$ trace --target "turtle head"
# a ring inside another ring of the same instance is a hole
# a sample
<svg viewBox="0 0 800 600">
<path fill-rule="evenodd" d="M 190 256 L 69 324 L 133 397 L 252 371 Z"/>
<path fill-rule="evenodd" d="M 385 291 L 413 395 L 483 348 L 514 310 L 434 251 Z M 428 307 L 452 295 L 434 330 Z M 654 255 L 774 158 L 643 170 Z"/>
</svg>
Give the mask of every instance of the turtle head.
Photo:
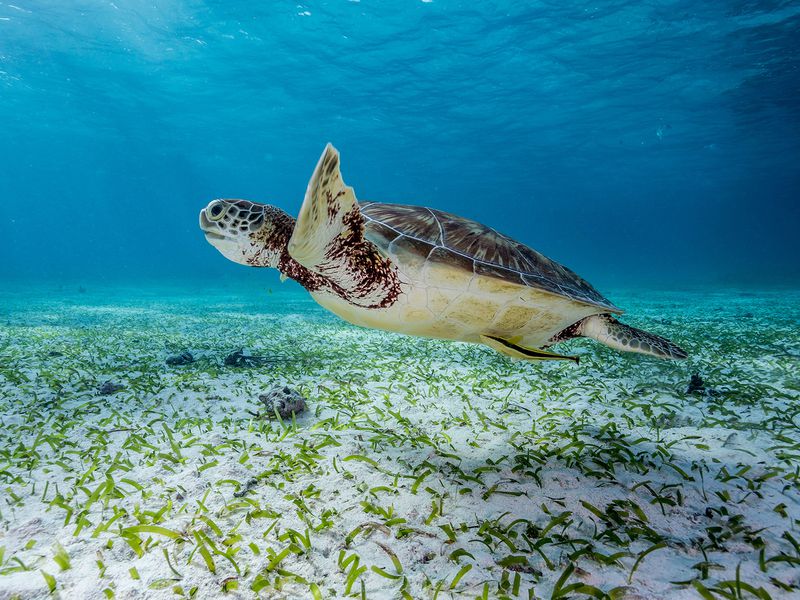
<svg viewBox="0 0 800 600">
<path fill-rule="evenodd" d="M 199 224 L 208 242 L 214 246 L 224 256 L 230 260 L 244 265 L 260 267 L 277 267 L 281 257 L 285 251 L 294 227 L 294 219 L 278 207 L 251 202 L 246 200 L 216 199 L 209 203 L 207 207 L 200 211 Z"/>
</svg>

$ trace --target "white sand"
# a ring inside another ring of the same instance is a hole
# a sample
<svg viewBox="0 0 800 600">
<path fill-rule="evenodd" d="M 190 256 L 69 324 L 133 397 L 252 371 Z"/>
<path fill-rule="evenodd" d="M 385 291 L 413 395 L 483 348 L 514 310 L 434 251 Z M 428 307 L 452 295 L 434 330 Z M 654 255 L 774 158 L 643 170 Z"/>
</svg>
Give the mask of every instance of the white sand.
<svg viewBox="0 0 800 600">
<path fill-rule="evenodd" d="M 201 294 L 154 289 L 139 295 L 36 291 L 9 291 L 0 296 L 0 512 L 0 599 L 49 597 L 44 572 L 55 577 L 55 597 L 69 598 L 253 597 L 252 584 L 262 582 L 261 598 L 306 598 L 365 594 L 369 598 L 428 598 L 495 597 L 548 598 L 567 569 L 561 589 L 581 583 L 626 598 L 697 598 L 701 589 L 722 590 L 735 578 L 778 599 L 800 594 L 799 500 L 800 426 L 800 295 L 788 292 L 745 296 L 731 292 L 620 293 L 612 296 L 631 315 L 628 322 L 670 335 L 692 354 L 688 362 L 672 363 L 616 354 L 589 341 L 570 342 L 581 365 L 512 362 L 484 348 L 354 329 L 321 311 L 303 294 Z M 256 420 L 257 396 L 278 384 L 298 388 L 309 397 L 309 410 L 292 424 Z M 288 359 L 271 366 L 236 369 L 221 366 L 223 356 L 241 346 L 258 355 Z M 168 528 L 172 537 L 140 530 L 141 558 L 125 540 L 125 528 L 144 525 Z M 700 372 L 716 395 L 685 394 L 692 372 Z M 165 367 L 166 356 L 190 350 L 199 361 L 185 367 Z M 126 388 L 109 396 L 97 395 L 97 387 L 108 379 Z M 60 543 L 69 555 L 70 568 L 62 571 L 53 558 Z M 587 597 L 591 588 L 573 589 L 569 597 Z M 224 582 L 239 588 L 223 595 Z"/>
</svg>

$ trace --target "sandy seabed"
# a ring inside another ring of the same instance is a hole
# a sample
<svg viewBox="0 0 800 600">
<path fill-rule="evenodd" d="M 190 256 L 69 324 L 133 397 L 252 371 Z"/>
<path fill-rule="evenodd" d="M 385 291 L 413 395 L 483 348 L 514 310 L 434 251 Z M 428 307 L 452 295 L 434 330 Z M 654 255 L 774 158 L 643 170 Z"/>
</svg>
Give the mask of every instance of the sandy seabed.
<svg viewBox="0 0 800 600">
<path fill-rule="evenodd" d="M 581 358 L 580 364 L 513 362 L 484 347 L 412 338 L 351 327 L 321 310 L 303 293 L 183 289 L 73 290 L 18 287 L 0 293 L 0 598 L 443 598 L 800 598 L 800 291 L 620 291 L 609 296 L 628 311 L 626 322 L 670 337 L 691 353 L 687 361 L 672 363 L 617 353 L 584 339 L 561 345 Z M 308 397 L 308 410 L 292 420 L 267 419 L 257 397 L 276 386 L 291 386 Z M 224 366 L 224 357 L 238 349 L 265 359 L 241 366 Z M 166 359 L 186 351 L 194 356 L 192 364 L 167 367 Z M 702 377 L 705 389 L 686 392 L 693 373 Z M 122 388 L 112 393 L 99 393 L 106 381 Z"/>
</svg>

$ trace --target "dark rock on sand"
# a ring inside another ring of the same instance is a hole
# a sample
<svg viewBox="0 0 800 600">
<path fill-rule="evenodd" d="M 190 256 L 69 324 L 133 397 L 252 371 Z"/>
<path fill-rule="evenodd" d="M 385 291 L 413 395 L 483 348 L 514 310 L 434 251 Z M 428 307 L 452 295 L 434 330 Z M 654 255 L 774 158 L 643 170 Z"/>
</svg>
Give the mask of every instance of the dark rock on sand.
<svg viewBox="0 0 800 600">
<path fill-rule="evenodd" d="M 736 432 L 732 432 L 726 439 L 723 443 L 722 446 L 725 448 L 731 448 L 738 440 L 738 436 Z"/>
<path fill-rule="evenodd" d="M 259 399 L 265 404 L 265 416 L 274 418 L 275 412 L 283 419 L 290 418 L 294 414 L 298 414 L 304 411 L 306 407 L 305 398 L 297 391 L 287 386 L 274 388 L 266 394 L 259 395 Z"/>
<path fill-rule="evenodd" d="M 224 360 L 224 366 L 241 367 L 250 367 L 275 363 L 283 359 L 249 355 L 245 354 L 243 350 L 239 349 L 229 354 Z"/>
<path fill-rule="evenodd" d="M 239 349 L 231 353 L 225 357 L 224 362 L 224 366 L 230 366 L 239 367 L 246 366 L 249 364 L 247 355 L 245 357 L 243 350 Z"/>
<path fill-rule="evenodd" d="M 109 379 L 99 386 L 98 391 L 99 395 L 108 395 L 113 394 L 125 388 L 123 385 L 112 383 Z"/>
<path fill-rule="evenodd" d="M 170 366 L 177 366 L 189 364 L 194 362 L 195 360 L 192 354 L 188 352 L 184 352 L 180 354 L 166 358 L 166 364 Z"/>
<path fill-rule="evenodd" d="M 241 489 L 233 493 L 233 496 L 239 498 L 246 496 L 250 489 L 258 483 L 257 479 L 251 477 L 242 487 Z"/>
<path fill-rule="evenodd" d="M 691 377 L 689 385 L 687 389 L 686 393 L 692 394 L 697 393 L 702 394 L 706 392 L 705 384 L 704 380 L 700 377 L 699 373 L 694 373 Z"/>
</svg>

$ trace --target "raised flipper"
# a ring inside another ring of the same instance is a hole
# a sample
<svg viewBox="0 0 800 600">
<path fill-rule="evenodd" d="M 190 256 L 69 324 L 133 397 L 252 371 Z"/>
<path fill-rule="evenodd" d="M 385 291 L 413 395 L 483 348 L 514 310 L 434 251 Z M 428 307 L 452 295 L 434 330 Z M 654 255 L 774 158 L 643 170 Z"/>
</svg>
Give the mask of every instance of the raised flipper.
<svg viewBox="0 0 800 600">
<path fill-rule="evenodd" d="M 575 335 L 591 338 L 611 348 L 622 351 L 640 353 L 664 359 L 684 359 L 688 356 L 686 352 L 674 343 L 664 338 L 624 324 L 607 314 L 590 316 L 581 321 L 575 329 Z"/>
<path fill-rule="evenodd" d="M 481 339 L 484 344 L 503 354 L 519 359 L 528 360 L 571 360 L 578 364 L 580 359 L 575 356 L 562 355 L 538 349 L 524 347 L 517 344 L 511 340 L 489 335 L 481 335 Z"/>
<path fill-rule="evenodd" d="M 334 292 L 354 304 L 370 308 L 379 308 L 391 305 L 397 298 L 401 290 L 396 270 L 390 261 L 381 255 L 372 243 L 365 239 L 363 221 L 353 189 L 345 185 L 341 176 L 339 154 L 332 145 L 328 143 L 312 175 L 298 218 L 288 245 L 289 255 L 304 267 L 324 277 L 329 281 Z"/>
</svg>

